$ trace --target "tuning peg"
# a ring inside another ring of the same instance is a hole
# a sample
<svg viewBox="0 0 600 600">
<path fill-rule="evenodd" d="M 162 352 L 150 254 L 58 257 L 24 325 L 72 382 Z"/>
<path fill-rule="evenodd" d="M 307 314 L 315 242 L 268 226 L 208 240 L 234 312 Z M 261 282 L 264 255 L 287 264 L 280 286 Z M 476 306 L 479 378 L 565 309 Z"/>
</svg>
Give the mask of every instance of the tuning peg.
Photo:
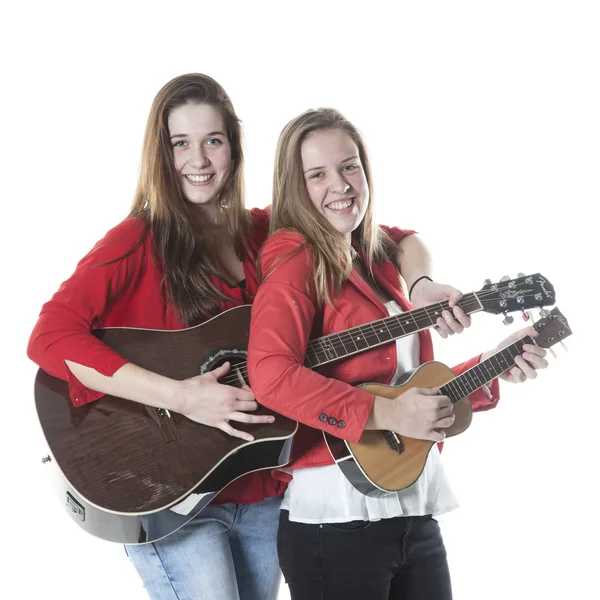
<svg viewBox="0 0 600 600">
<path fill-rule="evenodd" d="M 514 322 L 514 318 L 511 316 L 505 313 L 505 317 L 503 320 L 503 324 L 506 325 L 510 325 Z"/>
<path fill-rule="evenodd" d="M 510 281 L 510 277 L 506 275 L 500 278 L 500 282 Z"/>
<path fill-rule="evenodd" d="M 517 275 L 518 278 L 524 277 L 526 275 L 522 272 L 519 272 Z"/>
<path fill-rule="evenodd" d="M 547 309 L 541 308 L 539 314 L 540 318 L 545 318 L 549 316 L 550 315 L 550 311 L 546 310 Z"/>
<path fill-rule="evenodd" d="M 548 350 L 554 358 L 557 358 L 557 356 L 553 349 L 550 347 L 546 349 L 548 349 Z"/>
<path fill-rule="evenodd" d="M 531 318 L 531 316 L 529 312 L 524 310 L 522 310 L 522 319 L 526 322 L 530 320 Z"/>
<path fill-rule="evenodd" d="M 568 348 L 564 342 L 559 342 L 561 346 L 562 346 L 564 350 L 568 352 Z"/>
</svg>

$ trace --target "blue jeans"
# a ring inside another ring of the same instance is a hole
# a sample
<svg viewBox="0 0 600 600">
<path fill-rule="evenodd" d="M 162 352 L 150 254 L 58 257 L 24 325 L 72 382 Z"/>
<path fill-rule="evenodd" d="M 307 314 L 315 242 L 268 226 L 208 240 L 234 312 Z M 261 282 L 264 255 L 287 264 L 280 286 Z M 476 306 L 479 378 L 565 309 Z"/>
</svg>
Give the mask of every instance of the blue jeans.
<svg viewBox="0 0 600 600">
<path fill-rule="evenodd" d="M 142 579 L 151 600 L 276 600 L 281 576 L 278 564 L 276 544 L 281 497 L 267 499 L 262 502 L 247 505 L 229 504 L 207 506 L 194 520 L 161 541 L 142 545 L 126 546 L 126 552 Z"/>
</svg>

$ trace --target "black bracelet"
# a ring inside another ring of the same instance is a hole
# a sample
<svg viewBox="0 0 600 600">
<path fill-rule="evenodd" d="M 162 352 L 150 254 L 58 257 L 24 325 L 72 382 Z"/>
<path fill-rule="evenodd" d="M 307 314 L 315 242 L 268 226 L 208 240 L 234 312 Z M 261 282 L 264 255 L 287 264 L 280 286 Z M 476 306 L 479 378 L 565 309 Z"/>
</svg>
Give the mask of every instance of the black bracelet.
<svg viewBox="0 0 600 600">
<path fill-rule="evenodd" d="M 423 275 L 413 282 L 413 283 L 410 288 L 408 296 L 410 301 L 410 299 L 412 294 L 412 292 L 415 286 L 419 281 L 423 279 L 427 279 L 432 282 L 434 281 L 428 276 L 427 275 Z"/>
</svg>

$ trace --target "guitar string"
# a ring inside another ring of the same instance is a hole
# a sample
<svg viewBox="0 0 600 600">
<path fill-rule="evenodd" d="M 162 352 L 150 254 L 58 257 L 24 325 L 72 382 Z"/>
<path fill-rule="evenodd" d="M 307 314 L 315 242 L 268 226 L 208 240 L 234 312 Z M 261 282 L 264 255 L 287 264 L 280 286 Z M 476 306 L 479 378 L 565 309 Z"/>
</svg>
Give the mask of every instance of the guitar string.
<svg viewBox="0 0 600 600">
<path fill-rule="evenodd" d="M 321 341 L 324 337 L 337 355 L 337 349 L 347 351 L 344 342 L 349 343 L 353 343 L 357 347 L 357 351 L 367 349 L 371 346 L 359 349 L 352 337 L 352 332 L 367 327 L 371 327 L 373 332 L 360 332 L 365 334 L 365 337 L 373 334 L 378 338 L 377 333 L 374 328 L 379 324 L 388 325 L 383 321 L 387 321 L 389 317 L 377 321 L 361 325 L 339 333 L 330 334 L 309 342 L 309 347 L 307 349 L 307 354 L 312 351 L 314 355 L 318 352 L 324 352 L 323 342 Z M 247 361 L 241 361 L 231 367 L 234 372 L 227 374 L 221 379 L 221 383 L 228 384 L 239 383 L 239 379 L 238 372 L 246 382 L 248 377 L 247 366 Z M 396 319 L 409 315 L 414 320 L 426 315 L 433 324 L 432 315 L 428 314 L 439 306 L 443 308 L 447 302 L 441 303 L 432 304 L 422 308 L 395 315 Z M 467 298 L 467 303 L 475 301 L 475 296 L 481 300 L 486 300 L 486 296 L 497 295 L 500 290 L 490 290 L 467 294 L 467 296 L 473 296 L 473 298 Z M 314 349 L 310 347 L 310 344 L 317 342 L 321 344 L 321 349 Z M 395 323 L 390 326 L 403 328 L 401 323 Z M 386 340 L 382 343 L 390 342 L 393 340 Z"/>
</svg>

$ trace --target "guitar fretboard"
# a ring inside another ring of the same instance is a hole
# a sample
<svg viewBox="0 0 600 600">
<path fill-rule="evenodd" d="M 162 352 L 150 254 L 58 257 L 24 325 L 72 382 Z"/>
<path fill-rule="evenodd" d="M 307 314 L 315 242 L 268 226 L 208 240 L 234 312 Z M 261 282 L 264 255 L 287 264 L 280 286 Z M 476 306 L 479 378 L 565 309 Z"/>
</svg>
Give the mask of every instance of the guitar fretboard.
<svg viewBox="0 0 600 600">
<path fill-rule="evenodd" d="M 514 358 L 523 353 L 523 344 L 534 344 L 532 337 L 526 336 L 482 362 L 458 376 L 440 388 L 440 392 L 450 398 L 453 403 L 456 403 L 491 381 L 499 375 L 509 369 L 516 364 Z"/>
<path fill-rule="evenodd" d="M 332 334 L 313 340 L 308 344 L 304 365 L 312 369 L 343 358 L 429 328 L 435 325 L 443 310 L 450 310 L 449 303 L 445 301 L 422 308 L 387 317 L 365 325 L 358 326 L 340 333 Z M 463 296 L 458 304 L 467 315 L 483 310 L 482 304 L 478 297 L 476 291 Z"/>
</svg>

